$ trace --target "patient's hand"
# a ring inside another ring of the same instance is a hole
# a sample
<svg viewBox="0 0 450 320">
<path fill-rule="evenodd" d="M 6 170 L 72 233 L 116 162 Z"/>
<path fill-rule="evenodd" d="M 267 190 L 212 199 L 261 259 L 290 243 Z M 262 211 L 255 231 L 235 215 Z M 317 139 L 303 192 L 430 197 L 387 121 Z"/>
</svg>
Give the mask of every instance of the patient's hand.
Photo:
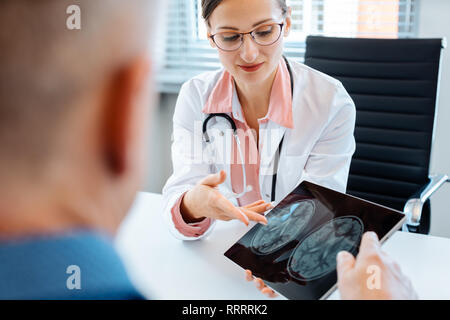
<svg viewBox="0 0 450 320">
<path fill-rule="evenodd" d="M 372 232 L 368 232 L 364 234 L 361 244 L 359 253 L 356 259 L 349 252 L 340 252 L 337 257 L 338 288 L 342 299 L 381 299 L 385 300 L 390 299 L 395 299 L 402 300 L 418 298 L 409 279 L 403 274 L 398 264 L 389 257 L 386 253 L 382 251 L 376 234 Z"/>
<path fill-rule="evenodd" d="M 258 290 L 259 290 L 264 294 L 271 298 L 274 298 L 278 296 L 273 290 L 266 286 L 261 278 L 257 278 L 253 277 L 252 273 L 249 269 L 245 270 L 246 274 L 246 280 L 249 281 L 253 281 L 255 284 Z"/>
</svg>

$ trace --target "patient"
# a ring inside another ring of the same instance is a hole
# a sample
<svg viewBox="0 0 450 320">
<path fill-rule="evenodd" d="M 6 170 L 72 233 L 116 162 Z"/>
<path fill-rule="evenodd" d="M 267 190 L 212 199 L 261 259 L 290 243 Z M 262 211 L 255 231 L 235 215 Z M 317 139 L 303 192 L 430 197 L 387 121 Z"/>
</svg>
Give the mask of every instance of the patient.
<svg viewBox="0 0 450 320">
<path fill-rule="evenodd" d="M 81 30 L 68 30 L 66 8 L 75 1 L 57 0 L 1 0 L 0 5 L 0 294 L 0 299 L 137 299 L 142 297 L 132 285 L 118 256 L 112 246 L 112 238 L 145 178 L 147 135 L 150 113 L 150 65 L 148 49 L 150 14 L 155 2 L 144 0 L 127 0 L 77 1 L 81 8 Z"/>
<path fill-rule="evenodd" d="M 69 31 L 66 27 L 66 9 L 73 1 L 59 0 L 1 0 L 0 5 L 0 143 L 2 148 L 0 162 L 0 299 L 139 299 L 143 298 L 130 282 L 124 267 L 112 245 L 114 234 L 130 206 L 145 177 L 147 134 L 149 124 L 151 100 L 150 66 L 147 44 L 154 32 L 149 32 L 147 22 L 153 20 L 148 15 L 156 1 L 140 0 L 78 0 L 82 9 L 82 29 Z M 379 294 L 371 295 L 361 289 L 364 279 L 364 265 L 378 259 L 371 246 L 363 247 L 356 262 L 349 255 L 340 257 L 339 287 L 343 298 L 414 298 L 401 288 L 410 288 L 403 277 L 386 277 Z M 384 271 L 399 275 L 396 264 L 384 264 Z"/>
</svg>

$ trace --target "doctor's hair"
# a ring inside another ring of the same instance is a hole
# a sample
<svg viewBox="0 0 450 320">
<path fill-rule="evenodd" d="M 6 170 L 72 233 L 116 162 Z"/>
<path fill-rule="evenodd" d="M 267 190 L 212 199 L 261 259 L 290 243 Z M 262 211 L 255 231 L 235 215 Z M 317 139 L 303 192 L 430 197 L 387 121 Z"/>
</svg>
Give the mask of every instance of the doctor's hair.
<svg viewBox="0 0 450 320">
<path fill-rule="evenodd" d="M 12 174 L 22 173 L 26 176 L 45 175 L 45 168 L 51 164 L 53 159 L 59 157 L 60 147 L 66 145 L 62 137 L 79 134 L 70 130 L 68 125 L 77 111 L 92 107 L 89 99 L 102 85 L 106 85 L 112 73 L 116 72 L 137 55 L 147 51 L 148 44 L 144 40 L 150 39 L 151 14 L 154 1 L 140 0 L 129 1 L 117 0 L 94 1 L 90 0 L 0 0 L 0 144 L 2 148 L 2 154 L 0 158 L 0 178 L 13 166 Z M 66 26 L 70 15 L 67 9 L 75 3 L 81 8 L 81 30 L 71 30 Z"/>
<path fill-rule="evenodd" d="M 209 26 L 209 19 L 213 12 L 224 0 L 202 0 L 201 4 L 202 6 L 202 16 L 203 18 Z M 285 16 L 288 11 L 288 7 L 286 3 L 286 0 L 273 0 L 278 3 L 282 11 L 283 16 Z"/>
</svg>

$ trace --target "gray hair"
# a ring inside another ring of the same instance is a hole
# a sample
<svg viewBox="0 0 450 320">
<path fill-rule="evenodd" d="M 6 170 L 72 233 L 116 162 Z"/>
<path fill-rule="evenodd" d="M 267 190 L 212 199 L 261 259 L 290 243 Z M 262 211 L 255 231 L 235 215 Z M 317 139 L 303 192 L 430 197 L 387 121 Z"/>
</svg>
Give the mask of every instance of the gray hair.
<svg viewBox="0 0 450 320">
<path fill-rule="evenodd" d="M 139 51 L 145 50 L 143 46 L 147 46 L 148 30 L 151 10 L 149 6 L 154 1 L 138 0 L 0 0 L 0 144 L 2 148 L 1 164 L 20 163 L 36 167 L 46 162 L 58 137 L 64 129 L 64 121 L 78 101 L 91 90 L 111 72 Z M 79 5 L 81 9 L 81 30 L 69 30 L 66 25 L 66 21 L 70 15 L 66 11 L 69 6 L 74 4 Z"/>
</svg>

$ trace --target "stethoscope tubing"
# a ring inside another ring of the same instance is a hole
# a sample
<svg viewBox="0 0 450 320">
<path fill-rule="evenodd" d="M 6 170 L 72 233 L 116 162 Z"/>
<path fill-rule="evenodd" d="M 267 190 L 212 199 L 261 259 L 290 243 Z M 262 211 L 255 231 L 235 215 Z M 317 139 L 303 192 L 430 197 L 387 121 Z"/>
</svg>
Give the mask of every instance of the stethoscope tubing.
<svg viewBox="0 0 450 320">
<path fill-rule="evenodd" d="M 232 130 L 233 130 L 233 135 L 237 145 L 239 152 L 241 162 L 242 166 L 243 182 L 243 191 L 240 193 L 229 192 L 231 193 L 226 197 L 238 198 L 242 197 L 246 193 L 252 189 L 247 186 L 246 181 L 246 173 L 244 159 L 242 153 L 240 140 L 237 133 L 237 127 L 233 119 L 228 114 L 224 113 L 213 113 L 208 115 L 206 119 L 203 121 L 202 130 L 204 139 L 206 143 L 211 143 L 210 138 L 207 131 L 207 125 L 210 120 L 215 117 L 221 117 L 228 121 Z M 272 184 L 271 201 L 275 201 L 276 186 L 278 166 L 278 159 L 276 159 L 276 170 L 273 176 L 272 180 Z M 285 60 L 287 68 L 289 73 L 291 85 L 291 93 L 293 99 L 293 91 L 294 87 L 292 71 L 289 64 L 288 60 L 283 56 Z M 278 158 L 280 157 L 284 136 L 283 137 L 278 148 Z"/>
</svg>

